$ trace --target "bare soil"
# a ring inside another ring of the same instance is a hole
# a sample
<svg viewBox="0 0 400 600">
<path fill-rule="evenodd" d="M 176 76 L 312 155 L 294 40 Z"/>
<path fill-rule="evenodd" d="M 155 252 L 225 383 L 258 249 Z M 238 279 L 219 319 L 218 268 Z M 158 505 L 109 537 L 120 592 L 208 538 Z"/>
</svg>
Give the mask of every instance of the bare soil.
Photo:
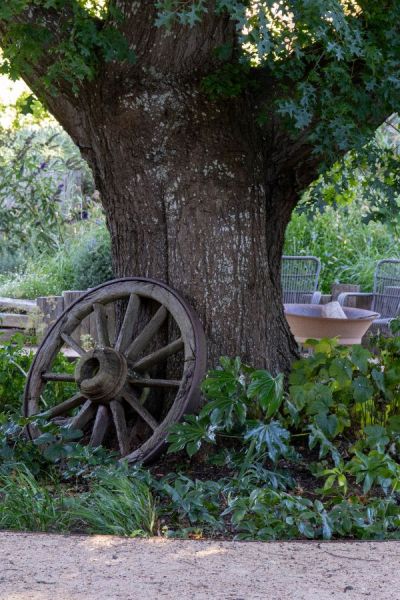
<svg viewBox="0 0 400 600">
<path fill-rule="evenodd" d="M 330 543 L 302 542 L 247 543 L 210 541 L 171 541 L 160 538 L 137 540 L 103 536 L 93 537 L 1 532 L 0 537 L 0 600 L 127 600 L 140 599 L 151 600 L 161 598 L 185 600 L 221 599 L 230 600 L 398 600 L 400 596 L 400 542 L 334 542 Z"/>
</svg>

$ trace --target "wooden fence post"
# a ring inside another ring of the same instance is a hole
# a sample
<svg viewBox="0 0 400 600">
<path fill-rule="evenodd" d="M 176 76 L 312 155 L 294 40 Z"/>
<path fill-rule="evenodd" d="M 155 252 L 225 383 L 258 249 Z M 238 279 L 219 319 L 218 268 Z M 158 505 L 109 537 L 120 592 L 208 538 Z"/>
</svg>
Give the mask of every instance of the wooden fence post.
<svg viewBox="0 0 400 600">
<path fill-rule="evenodd" d="M 64 310 L 64 301 L 62 296 L 46 296 L 44 297 L 38 297 L 36 301 L 38 313 L 36 317 L 37 321 L 35 329 L 38 342 L 42 340 L 44 336 L 53 323 L 57 320 Z"/>
</svg>

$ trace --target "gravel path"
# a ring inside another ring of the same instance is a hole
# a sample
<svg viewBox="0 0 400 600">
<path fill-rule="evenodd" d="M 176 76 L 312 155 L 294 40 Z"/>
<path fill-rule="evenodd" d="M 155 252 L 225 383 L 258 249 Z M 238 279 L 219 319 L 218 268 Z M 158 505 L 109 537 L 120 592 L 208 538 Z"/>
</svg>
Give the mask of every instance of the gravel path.
<svg viewBox="0 0 400 600">
<path fill-rule="evenodd" d="M 253 600 L 400 600 L 400 542 L 309 543 L 305 542 L 249 543 L 186 541 L 170 541 L 156 538 L 148 540 L 133 540 L 102 536 L 93 537 L 14 533 L 2 532 L 0 536 L 0 600 L 152 600 L 165 598 L 173 600 Z"/>
</svg>

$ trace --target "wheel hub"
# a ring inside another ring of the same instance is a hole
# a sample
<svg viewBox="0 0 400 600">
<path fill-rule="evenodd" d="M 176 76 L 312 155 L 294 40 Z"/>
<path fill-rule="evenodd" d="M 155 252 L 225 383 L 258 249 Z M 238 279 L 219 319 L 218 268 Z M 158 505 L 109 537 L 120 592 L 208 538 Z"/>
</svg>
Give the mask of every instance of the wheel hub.
<svg viewBox="0 0 400 600">
<path fill-rule="evenodd" d="M 107 404 L 112 400 L 116 398 L 126 383 L 127 373 L 127 363 L 125 357 L 120 353 L 112 348 L 97 348 L 85 354 L 79 361 L 75 370 L 75 379 L 83 396 L 94 402 L 101 404 Z"/>
</svg>

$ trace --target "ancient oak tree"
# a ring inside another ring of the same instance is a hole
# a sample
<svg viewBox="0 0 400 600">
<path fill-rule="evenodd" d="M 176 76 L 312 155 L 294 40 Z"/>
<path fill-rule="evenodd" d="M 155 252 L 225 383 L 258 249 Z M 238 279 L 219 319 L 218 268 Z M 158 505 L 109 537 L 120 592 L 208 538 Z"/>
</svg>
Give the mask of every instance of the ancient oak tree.
<svg viewBox="0 0 400 600">
<path fill-rule="evenodd" d="M 280 286 L 280 264 L 285 228 L 304 188 L 316 177 L 320 166 L 368 139 L 373 130 L 399 106 L 400 12 L 399 1 L 343 0 L 46 0 L 0 0 L 0 38 L 2 71 L 24 79 L 75 141 L 92 168 L 103 203 L 112 240 L 114 268 L 116 276 L 139 275 L 161 279 L 180 291 L 194 305 L 207 332 L 211 363 L 221 354 L 238 355 L 255 365 L 276 370 L 287 369 L 295 350 L 282 310 Z"/>
</svg>

